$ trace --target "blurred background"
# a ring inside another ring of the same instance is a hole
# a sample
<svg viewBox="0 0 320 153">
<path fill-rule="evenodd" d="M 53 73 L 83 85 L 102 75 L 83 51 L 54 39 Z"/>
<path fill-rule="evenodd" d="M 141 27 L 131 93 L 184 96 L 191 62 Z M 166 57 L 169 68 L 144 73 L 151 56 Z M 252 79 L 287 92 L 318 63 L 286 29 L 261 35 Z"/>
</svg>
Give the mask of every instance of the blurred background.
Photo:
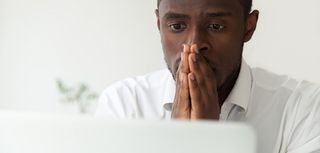
<svg viewBox="0 0 320 153">
<path fill-rule="evenodd" d="M 99 94 L 111 83 L 131 76 L 140 75 L 162 68 L 166 68 L 164 61 L 154 13 L 156 6 L 156 0 L 60 0 L 0 0 L 0 110 L 12 110 L 69 114 L 93 114 L 97 103 Z M 264 68 L 279 74 L 287 74 L 300 79 L 306 79 L 320 84 L 320 59 L 320 0 L 254 0 L 254 9 L 260 10 L 260 16 L 258 28 L 252 40 L 245 45 L 245 58 L 251 66 Z"/>
</svg>

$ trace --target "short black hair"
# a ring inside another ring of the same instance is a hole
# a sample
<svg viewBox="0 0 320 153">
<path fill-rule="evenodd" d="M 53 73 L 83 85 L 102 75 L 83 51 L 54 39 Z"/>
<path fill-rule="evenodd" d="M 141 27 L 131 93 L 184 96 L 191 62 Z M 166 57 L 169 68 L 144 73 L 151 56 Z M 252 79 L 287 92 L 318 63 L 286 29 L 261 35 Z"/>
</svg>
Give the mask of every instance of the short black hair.
<svg viewBox="0 0 320 153">
<path fill-rule="evenodd" d="M 252 6 L 252 0 L 240 0 L 240 2 L 243 6 L 245 15 L 246 17 L 249 13 L 250 14 Z M 159 7 L 161 0 L 157 0 L 157 6 L 159 9 Z"/>
</svg>

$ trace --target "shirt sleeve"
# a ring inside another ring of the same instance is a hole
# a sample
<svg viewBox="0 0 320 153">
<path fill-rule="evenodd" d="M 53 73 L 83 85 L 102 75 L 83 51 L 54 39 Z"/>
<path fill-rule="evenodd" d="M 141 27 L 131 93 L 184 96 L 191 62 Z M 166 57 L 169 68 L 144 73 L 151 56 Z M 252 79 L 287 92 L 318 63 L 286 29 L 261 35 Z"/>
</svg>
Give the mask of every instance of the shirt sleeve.
<svg viewBox="0 0 320 153">
<path fill-rule="evenodd" d="M 110 118 L 115 119 L 124 118 L 128 119 L 133 118 L 135 117 L 134 104 L 136 99 L 135 96 L 134 91 L 127 85 L 122 82 L 118 82 L 114 84 L 105 89 L 100 96 L 98 104 L 96 111 L 95 116 L 99 118 Z"/>
<path fill-rule="evenodd" d="M 302 95 L 299 101 L 300 101 L 298 105 L 296 105 L 296 110 L 297 110 L 295 114 L 292 114 L 292 117 L 295 118 L 295 122 L 291 132 L 291 140 L 289 144 L 288 143 L 287 152 L 290 153 L 320 153 L 320 89 L 318 88 L 312 92 L 308 92 L 311 94 L 303 95 Z"/>
</svg>

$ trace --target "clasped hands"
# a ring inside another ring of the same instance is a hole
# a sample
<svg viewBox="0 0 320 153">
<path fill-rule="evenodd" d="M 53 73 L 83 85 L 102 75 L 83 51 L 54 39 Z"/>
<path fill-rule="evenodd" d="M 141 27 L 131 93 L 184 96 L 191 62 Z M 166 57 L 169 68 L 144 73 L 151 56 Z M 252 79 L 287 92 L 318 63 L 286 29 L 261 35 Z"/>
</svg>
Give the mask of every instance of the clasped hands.
<svg viewBox="0 0 320 153">
<path fill-rule="evenodd" d="M 215 74 L 214 72 L 206 60 L 199 52 L 197 45 L 193 44 L 194 45 L 183 45 L 183 51 L 181 54 L 181 61 L 178 69 L 176 73 L 176 92 L 173 106 L 172 117 L 174 119 L 186 119 L 190 120 L 203 119 L 212 119 L 219 120 L 220 108 L 218 98 L 217 86 Z"/>
</svg>

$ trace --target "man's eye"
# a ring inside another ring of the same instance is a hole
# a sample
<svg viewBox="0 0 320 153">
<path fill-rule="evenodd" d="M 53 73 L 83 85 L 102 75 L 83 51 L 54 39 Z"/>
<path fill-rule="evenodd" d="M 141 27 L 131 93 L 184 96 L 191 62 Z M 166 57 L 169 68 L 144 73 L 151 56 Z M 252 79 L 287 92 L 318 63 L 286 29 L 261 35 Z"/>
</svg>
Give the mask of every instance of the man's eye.
<svg viewBox="0 0 320 153">
<path fill-rule="evenodd" d="M 172 31 L 177 32 L 184 31 L 182 30 L 186 29 L 186 25 L 182 24 L 170 24 L 169 27 Z"/>
<path fill-rule="evenodd" d="M 224 29 L 225 27 L 225 26 L 218 24 L 210 24 L 208 28 L 215 31 L 220 31 Z"/>
</svg>

